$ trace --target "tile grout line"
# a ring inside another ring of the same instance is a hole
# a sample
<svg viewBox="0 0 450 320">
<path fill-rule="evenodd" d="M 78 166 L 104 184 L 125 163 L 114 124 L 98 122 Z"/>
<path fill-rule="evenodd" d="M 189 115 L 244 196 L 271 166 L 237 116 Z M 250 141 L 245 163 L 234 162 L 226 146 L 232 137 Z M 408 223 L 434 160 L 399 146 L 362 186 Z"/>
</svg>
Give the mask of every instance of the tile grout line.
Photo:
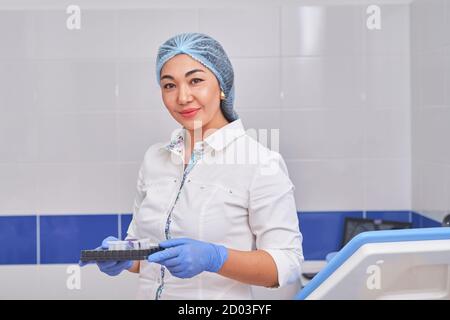
<svg viewBox="0 0 450 320">
<path fill-rule="evenodd" d="M 36 216 L 36 260 L 36 264 L 39 265 L 41 264 L 41 260 L 40 241 L 40 216 L 38 213 Z"/>
<path fill-rule="evenodd" d="M 122 215 L 120 212 L 118 215 L 118 237 L 120 240 L 124 240 L 122 238 Z"/>
<path fill-rule="evenodd" d="M 121 112 L 120 103 L 120 96 L 119 73 L 119 65 L 120 61 L 119 46 L 119 40 L 117 35 L 119 27 L 119 14 L 117 9 L 114 15 L 114 26 L 116 31 L 115 44 L 114 74 L 115 78 L 115 113 L 116 147 L 116 159 L 115 164 L 117 164 L 119 169 L 118 184 L 120 186 L 121 184 L 121 164 L 120 160 L 121 156 L 120 143 L 121 134 L 120 125 L 120 110 Z M 118 212 L 117 217 L 117 231 L 118 239 L 122 241 L 122 214 Z M 118 193 L 119 199 L 121 198 L 121 192 L 119 187 Z"/>
</svg>

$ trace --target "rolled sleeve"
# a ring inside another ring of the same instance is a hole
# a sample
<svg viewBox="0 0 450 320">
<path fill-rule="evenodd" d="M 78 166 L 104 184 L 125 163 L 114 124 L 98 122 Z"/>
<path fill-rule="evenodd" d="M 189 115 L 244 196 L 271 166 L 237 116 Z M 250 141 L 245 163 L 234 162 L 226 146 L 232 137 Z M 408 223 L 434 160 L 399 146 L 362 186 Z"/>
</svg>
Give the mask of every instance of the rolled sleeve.
<svg viewBox="0 0 450 320">
<path fill-rule="evenodd" d="M 249 221 L 252 231 L 256 237 L 256 249 L 263 250 L 270 254 L 276 264 L 278 275 L 278 286 L 281 287 L 299 280 L 301 265 L 303 261 L 302 240 L 302 236 L 300 232 L 294 195 L 294 186 L 288 176 L 286 164 L 279 153 L 271 151 L 265 162 L 257 169 L 250 188 L 249 217 Z"/>
</svg>

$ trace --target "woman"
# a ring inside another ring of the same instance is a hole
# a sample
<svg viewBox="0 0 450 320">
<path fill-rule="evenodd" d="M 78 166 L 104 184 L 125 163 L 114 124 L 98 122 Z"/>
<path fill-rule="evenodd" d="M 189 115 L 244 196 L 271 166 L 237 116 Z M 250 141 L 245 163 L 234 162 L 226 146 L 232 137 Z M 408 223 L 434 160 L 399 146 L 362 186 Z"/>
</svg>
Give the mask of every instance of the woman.
<svg viewBox="0 0 450 320">
<path fill-rule="evenodd" d="M 251 286 L 279 287 L 298 279 L 302 259 L 302 237 L 298 227 L 297 213 L 293 193 L 294 187 L 289 178 L 284 161 L 279 154 L 266 148 L 246 134 L 241 121 L 233 108 L 234 92 L 234 76 L 232 66 L 221 45 L 209 36 L 197 33 L 184 33 L 171 38 L 160 47 L 157 58 L 157 80 L 160 85 L 163 101 L 170 114 L 183 127 L 173 134 L 171 141 L 154 145 L 147 150 L 139 174 L 132 221 L 129 226 L 127 239 L 148 239 L 166 249 L 149 256 L 148 261 L 125 261 L 99 263 L 100 269 L 107 274 L 116 275 L 126 269 L 140 274 L 139 298 L 152 299 L 252 299 Z M 104 239 L 104 244 L 113 238 Z"/>
</svg>

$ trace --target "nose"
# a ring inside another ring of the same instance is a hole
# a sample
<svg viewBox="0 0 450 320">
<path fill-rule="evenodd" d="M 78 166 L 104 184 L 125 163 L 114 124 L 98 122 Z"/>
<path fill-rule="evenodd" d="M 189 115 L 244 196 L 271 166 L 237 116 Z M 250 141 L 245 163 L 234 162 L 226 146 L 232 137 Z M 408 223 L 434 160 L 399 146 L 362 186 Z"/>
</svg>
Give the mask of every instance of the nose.
<svg viewBox="0 0 450 320">
<path fill-rule="evenodd" d="M 185 85 L 181 85 L 179 88 L 178 97 L 178 104 L 183 105 L 188 103 L 191 102 L 192 98 L 191 92 L 189 87 Z"/>
</svg>

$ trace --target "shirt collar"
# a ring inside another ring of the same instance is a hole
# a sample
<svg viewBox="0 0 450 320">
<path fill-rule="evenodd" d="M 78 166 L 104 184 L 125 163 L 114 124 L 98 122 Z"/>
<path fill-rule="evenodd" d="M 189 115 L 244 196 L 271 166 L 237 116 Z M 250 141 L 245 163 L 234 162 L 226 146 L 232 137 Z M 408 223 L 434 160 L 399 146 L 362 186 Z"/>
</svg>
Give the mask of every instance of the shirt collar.
<svg viewBox="0 0 450 320">
<path fill-rule="evenodd" d="M 241 119 L 238 119 L 224 126 L 205 138 L 204 141 L 200 141 L 196 143 L 196 146 L 204 146 L 204 144 L 209 145 L 213 150 L 219 151 L 225 148 L 236 139 L 245 134 L 244 126 L 243 125 Z M 180 128 L 174 132 L 170 141 L 170 142 L 164 144 L 160 147 L 168 150 L 179 154 L 183 154 L 184 148 L 184 138 L 186 133 L 184 128 Z"/>
<path fill-rule="evenodd" d="M 172 133 L 172 135 L 171 139 L 168 143 L 164 143 L 160 148 L 161 149 L 165 149 L 180 155 L 183 155 L 184 149 L 184 142 L 185 132 L 184 128 L 180 128 L 176 130 Z"/>
<path fill-rule="evenodd" d="M 212 147 L 214 150 L 219 151 L 225 148 L 236 139 L 245 134 L 245 131 L 241 119 L 237 119 L 221 128 L 216 131 L 204 139 L 205 143 Z"/>
</svg>

